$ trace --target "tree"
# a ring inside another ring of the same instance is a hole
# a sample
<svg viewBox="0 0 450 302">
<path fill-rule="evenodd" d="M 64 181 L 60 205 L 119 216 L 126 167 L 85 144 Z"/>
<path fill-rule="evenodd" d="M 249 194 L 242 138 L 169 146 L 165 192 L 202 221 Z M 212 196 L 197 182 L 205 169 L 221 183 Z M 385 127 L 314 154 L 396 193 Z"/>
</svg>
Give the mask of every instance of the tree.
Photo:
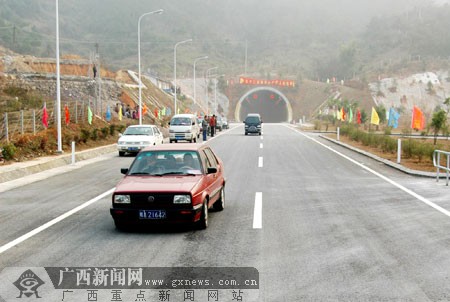
<svg viewBox="0 0 450 302">
<path fill-rule="evenodd" d="M 436 145 L 437 141 L 437 137 L 440 131 L 445 129 L 446 125 L 447 114 L 446 113 L 444 110 L 438 110 L 440 111 L 434 113 L 432 119 L 430 127 L 433 131 L 434 135 L 434 145 Z"/>
</svg>

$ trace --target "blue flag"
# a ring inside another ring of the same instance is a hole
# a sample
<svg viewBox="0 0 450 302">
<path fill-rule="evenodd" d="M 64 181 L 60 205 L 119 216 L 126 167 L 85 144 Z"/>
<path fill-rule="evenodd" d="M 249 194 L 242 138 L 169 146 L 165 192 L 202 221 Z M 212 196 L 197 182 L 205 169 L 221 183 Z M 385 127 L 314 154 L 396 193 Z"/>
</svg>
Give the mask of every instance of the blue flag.
<svg viewBox="0 0 450 302">
<path fill-rule="evenodd" d="M 389 126 L 395 128 L 399 127 L 398 126 L 398 120 L 400 115 L 399 114 L 395 109 L 391 107 L 389 111 L 388 127 Z"/>
<path fill-rule="evenodd" d="M 111 112 L 109 104 L 107 107 L 106 116 L 106 120 L 109 121 L 111 120 Z"/>
</svg>

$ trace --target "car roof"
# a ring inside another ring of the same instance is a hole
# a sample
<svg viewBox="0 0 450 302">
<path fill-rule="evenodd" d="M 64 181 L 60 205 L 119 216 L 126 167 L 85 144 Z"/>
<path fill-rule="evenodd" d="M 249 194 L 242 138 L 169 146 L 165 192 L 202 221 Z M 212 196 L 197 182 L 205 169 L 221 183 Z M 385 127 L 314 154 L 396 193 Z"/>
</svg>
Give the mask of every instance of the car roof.
<svg viewBox="0 0 450 302">
<path fill-rule="evenodd" d="M 249 116 L 256 116 L 260 117 L 260 114 L 258 113 L 250 113 L 246 115 Z"/>
<path fill-rule="evenodd" d="M 143 149 L 143 151 L 197 151 L 206 147 L 204 144 L 198 143 L 178 143 L 174 144 L 162 144 L 154 146 L 150 146 Z"/>
<path fill-rule="evenodd" d="M 156 127 L 156 125 L 142 124 L 144 125 L 131 125 L 127 127 L 129 128 L 144 127 Z"/>
<path fill-rule="evenodd" d="M 172 118 L 179 117 L 197 117 L 193 114 L 177 114 L 172 117 Z"/>
</svg>

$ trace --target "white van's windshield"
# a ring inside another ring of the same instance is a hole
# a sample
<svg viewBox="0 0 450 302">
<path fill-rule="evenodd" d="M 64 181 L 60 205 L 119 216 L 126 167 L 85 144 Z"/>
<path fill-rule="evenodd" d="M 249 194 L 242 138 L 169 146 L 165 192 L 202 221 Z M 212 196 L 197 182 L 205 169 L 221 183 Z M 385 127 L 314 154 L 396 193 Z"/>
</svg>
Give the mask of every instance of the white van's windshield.
<svg viewBox="0 0 450 302">
<path fill-rule="evenodd" d="M 180 126 L 192 125 L 191 124 L 191 119 L 189 118 L 183 118 L 179 117 L 181 118 L 173 118 L 171 121 L 171 125 Z"/>
</svg>

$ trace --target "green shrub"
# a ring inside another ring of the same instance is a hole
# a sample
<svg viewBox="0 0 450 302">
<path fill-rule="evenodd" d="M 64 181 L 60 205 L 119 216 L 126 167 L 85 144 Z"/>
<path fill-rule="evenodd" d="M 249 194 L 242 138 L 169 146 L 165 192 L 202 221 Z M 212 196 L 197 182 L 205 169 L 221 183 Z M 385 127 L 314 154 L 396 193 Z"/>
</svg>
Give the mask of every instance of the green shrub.
<svg viewBox="0 0 450 302">
<path fill-rule="evenodd" d="M 90 136 L 90 132 L 89 129 L 81 129 L 81 136 L 80 138 L 83 143 L 85 143 L 89 140 Z"/>
<path fill-rule="evenodd" d="M 99 129 L 96 128 L 92 129 L 92 131 L 91 136 L 92 140 L 97 141 L 98 139 L 98 130 Z"/>
<path fill-rule="evenodd" d="M 13 159 L 15 154 L 17 150 L 15 145 L 11 143 L 7 143 L 6 145 L 3 145 L 2 150 L 3 148 L 2 153 L 5 160 L 9 160 Z"/>
<path fill-rule="evenodd" d="M 107 138 L 107 135 L 108 137 L 110 131 L 109 127 L 103 127 L 102 129 L 101 127 L 102 137 L 103 138 Z"/>
<path fill-rule="evenodd" d="M 111 124 L 109 127 L 110 133 L 109 133 L 112 137 L 114 134 L 116 129 L 116 125 L 115 124 Z"/>
</svg>

